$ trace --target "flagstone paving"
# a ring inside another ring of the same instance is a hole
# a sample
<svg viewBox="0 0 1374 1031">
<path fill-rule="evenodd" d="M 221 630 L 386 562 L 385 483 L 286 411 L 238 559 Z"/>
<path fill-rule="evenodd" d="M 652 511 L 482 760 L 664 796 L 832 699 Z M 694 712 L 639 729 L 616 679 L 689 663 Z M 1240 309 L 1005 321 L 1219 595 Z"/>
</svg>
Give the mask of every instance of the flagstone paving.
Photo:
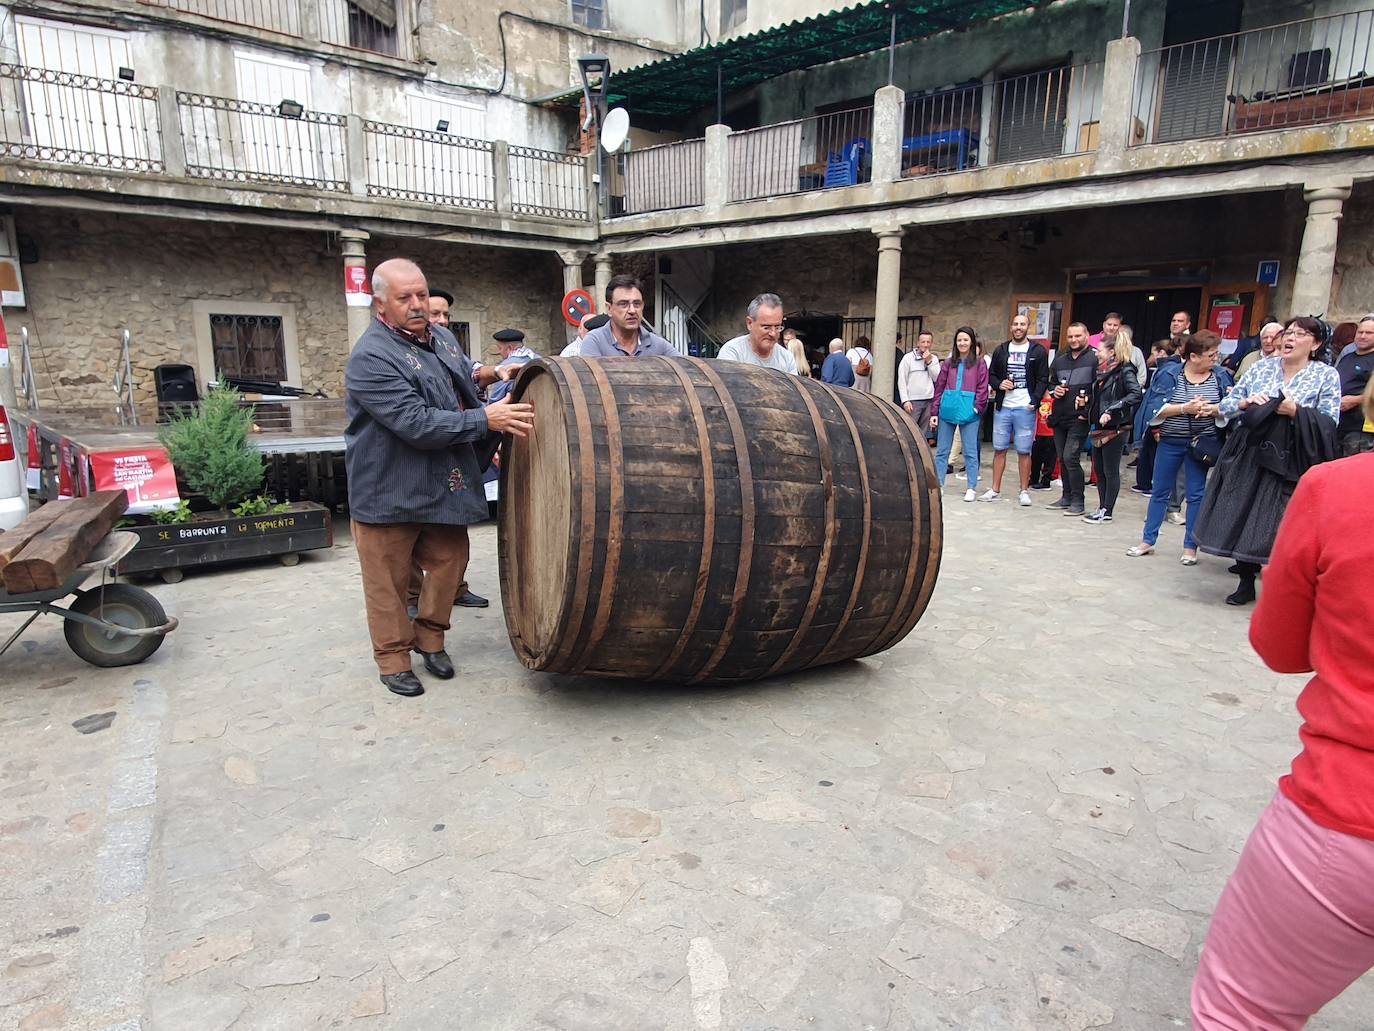
<svg viewBox="0 0 1374 1031">
<path fill-rule="evenodd" d="M 907 1028 L 1052 1029 L 1188 1027 L 1188 990 L 1210 911 L 1248 833 L 1298 744 L 1294 699 L 1304 681 L 1267 672 L 1246 645 L 1246 613 L 1225 607 L 1225 563 L 1177 564 L 1181 530 L 1167 525 L 1159 556 L 1129 560 L 1144 501 L 1128 495 L 1114 524 L 1096 527 L 1010 502 L 964 504 L 951 481 L 943 572 L 933 606 L 911 636 L 884 656 L 725 691 L 663 688 L 528 674 L 507 647 L 500 609 L 456 612 L 450 645 L 460 676 L 411 701 L 384 692 L 370 663 L 355 556 L 348 538 L 292 568 L 250 563 L 151 588 L 183 625 L 144 666 L 98 671 L 71 655 L 55 620 L 40 622 L 0 664 L 0 1028 L 204 1030 L 337 1027 L 669 1031 Z M 1366 977 L 1310 1025 L 1325 1031 L 1367 1029 L 1374 979 Z M 473 589 L 496 594 L 495 531 L 474 531 Z"/>
</svg>

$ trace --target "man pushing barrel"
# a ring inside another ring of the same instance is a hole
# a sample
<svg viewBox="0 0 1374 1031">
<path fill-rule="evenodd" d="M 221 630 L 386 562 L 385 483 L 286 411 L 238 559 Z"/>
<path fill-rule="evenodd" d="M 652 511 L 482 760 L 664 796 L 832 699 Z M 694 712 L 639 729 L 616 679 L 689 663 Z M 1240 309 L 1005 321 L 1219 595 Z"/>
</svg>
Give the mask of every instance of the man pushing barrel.
<svg viewBox="0 0 1374 1031">
<path fill-rule="evenodd" d="M 411 668 L 411 650 L 421 652 L 426 670 L 443 680 L 454 677 L 454 667 L 443 645 L 456 591 L 464 576 L 468 559 L 467 525 L 485 519 L 488 511 L 480 477 L 505 432 L 524 437 L 533 427 L 533 406 L 503 400 L 483 408 L 476 389 L 507 377 L 511 368 L 475 367 L 449 331 L 429 322 L 427 282 L 419 266 L 403 258 L 379 264 L 372 277 L 374 319 L 354 347 L 346 369 L 346 461 L 352 534 L 360 562 L 369 630 L 382 684 L 400 696 L 422 695 L 425 690 Z M 413 560 L 426 572 L 414 620 L 406 612 L 406 590 Z"/>
</svg>

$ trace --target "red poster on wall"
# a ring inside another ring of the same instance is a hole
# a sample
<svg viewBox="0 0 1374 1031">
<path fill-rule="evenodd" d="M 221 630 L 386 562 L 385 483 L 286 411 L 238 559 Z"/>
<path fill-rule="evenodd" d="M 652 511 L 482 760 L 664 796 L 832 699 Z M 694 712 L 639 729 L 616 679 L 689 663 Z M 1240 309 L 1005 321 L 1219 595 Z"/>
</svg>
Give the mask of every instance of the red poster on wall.
<svg viewBox="0 0 1374 1031">
<path fill-rule="evenodd" d="M 129 497 L 128 514 L 145 514 L 155 511 L 175 508 L 180 501 L 174 468 L 165 450 L 157 448 L 143 450 L 118 452 L 98 452 L 91 455 L 90 461 L 95 491 L 124 489 Z"/>
<path fill-rule="evenodd" d="M 368 273 L 365 266 L 346 266 L 344 270 L 345 302 L 347 306 L 368 307 L 372 302 L 372 293 L 368 280 Z"/>
<path fill-rule="evenodd" d="M 1217 305 L 1212 307 L 1209 319 L 1209 328 L 1220 336 L 1223 340 L 1238 341 L 1243 334 L 1243 327 L 1244 305 Z"/>
</svg>

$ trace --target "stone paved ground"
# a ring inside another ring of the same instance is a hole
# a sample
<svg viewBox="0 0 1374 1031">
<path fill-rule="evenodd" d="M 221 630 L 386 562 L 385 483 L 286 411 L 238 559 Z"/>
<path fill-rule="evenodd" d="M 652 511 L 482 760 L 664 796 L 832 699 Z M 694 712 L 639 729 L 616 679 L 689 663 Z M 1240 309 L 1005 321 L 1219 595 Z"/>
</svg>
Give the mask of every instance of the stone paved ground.
<svg viewBox="0 0 1374 1031">
<path fill-rule="evenodd" d="M 451 642 L 461 677 L 418 700 L 397 700 L 377 685 L 367 652 L 355 558 L 348 540 L 290 570 L 263 564 L 197 575 L 154 591 L 184 623 L 151 662 L 128 671 L 94 671 L 67 651 L 55 621 L 37 626 L 0 667 L 0 1027 L 214 1031 L 225 1028 L 584 1029 L 1137 1029 L 1187 1027 L 1187 991 L 1209 913 L 1248 831 L 1296 746 L 1295 696 L 1303 681 L 1267 673 L 1245 646 L 1245 615 L 1219 604 L 1229 582 L 1218 561 L 1185 570 L 1174 559 L 1181 531 L 1166 527 L 1163 555 L 1130 561 L 1142 500 L 1128 495 L 1115 526 L 1094 527 L 1009 503 L 965 505 L 950 491 L 944 572 L 931 610 L 907 641 L 881 657 L 765 684 L 720 691 L 656 689 L 528 675 L 506 647 L 499 610 L 460 614 Z M 1368 1028 L 1374 979 L 1366 978 L 1311 1025 L 1329 1031 Z M 495 593 L 494 532 L 477 531 L 473 585 Z M 74 721 L 113 712 L 109 728 L 80 734 Z"/>
</svg>

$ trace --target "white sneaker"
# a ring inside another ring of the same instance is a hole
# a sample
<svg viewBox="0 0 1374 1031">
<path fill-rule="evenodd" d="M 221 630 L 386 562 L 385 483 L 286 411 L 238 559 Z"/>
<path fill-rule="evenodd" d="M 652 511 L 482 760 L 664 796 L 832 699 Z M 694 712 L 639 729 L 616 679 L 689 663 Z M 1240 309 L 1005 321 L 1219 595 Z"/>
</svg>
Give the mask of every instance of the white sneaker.
<svg viewBox="0 0 1374 1031">
<path fill-rule="evenodd" d="M 1051 481 L 1051 488 L 1058 488 L 1062 489 L 1063 485 L 1062 479 L 1056 478 Z"/>
<path fill-rule="evenodd" d="M 981 495 L 980 500 L 984 502 L 992 502 L 998 500 L 1000 496 L 999 492 L 995 490 L 989 489 Z"/>
<path fill-rule="evenodd" d="M 967 489 L 963 498 L 964 502 L 973 502 L 977 500 L 977 494 L 975 489 Z"/>
<path fill-rule="evenodd" d="M 1028 492 L 1029 491 L 1022 490 L 1018 496 L 1018 502 L 1021 507 L 1032 507 L 1032 501 Z"/>
<path fill-rule="evenodd" d="M 1180 512 L 1170 512 L 1167 516 L 1167 521 L 1173 525 L 1185 525 L 1186 519 L 1184 515 Z"/>
</svg>

